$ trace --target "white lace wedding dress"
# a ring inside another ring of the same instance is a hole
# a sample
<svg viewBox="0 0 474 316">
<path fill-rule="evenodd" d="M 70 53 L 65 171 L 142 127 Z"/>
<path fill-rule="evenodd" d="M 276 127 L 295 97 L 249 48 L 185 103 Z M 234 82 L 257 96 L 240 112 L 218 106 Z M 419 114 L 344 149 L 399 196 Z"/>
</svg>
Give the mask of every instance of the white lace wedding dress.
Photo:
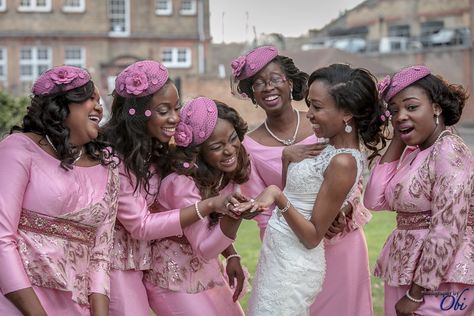
<svg viewBox="0 0 474 316">
<path fill-rule="evenodd" d="M 321 289 L 325 274 L 326 267 L 323 243 L 312 249 L 305 248 L 288 225 L 283 216 L 279 217 L 274 210 L 266 229 L 260 254 L 255 277 L 252 283 L 252 291 L 247 311 L 248 316 L 290 316 L 308 315 L 310 306 Z M 288 168 L 286 185 L 283 192 L 297 210 L 307 219 L 311 218 L 313 206 L 322 183 L 324 179 L 323 175 L 332 158 L 337 154 L 346 153 L 353 155 L 357 162 L 358 171 L 355 183 L 347 196 L 348 198 L 357 186 L 358 180 L 362 173 L 365 160 L 361 152 L 354 149 L 337 149 L 329 144 L 318 156 L 295 163 L 290 164 Z"/>
</svg>

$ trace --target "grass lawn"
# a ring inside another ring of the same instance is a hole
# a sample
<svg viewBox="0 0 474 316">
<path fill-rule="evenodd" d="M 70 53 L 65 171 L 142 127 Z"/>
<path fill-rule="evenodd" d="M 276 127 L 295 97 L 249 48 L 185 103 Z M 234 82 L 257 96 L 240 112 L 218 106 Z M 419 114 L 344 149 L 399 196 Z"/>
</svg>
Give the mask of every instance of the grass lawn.
<svg viewBox="0 0 474 316">
<path fill-rule="evenodd" d="M 373 213 L 373 218 L 365 227 L 365 232 L 368 244 L 370 268 L 372 272 L 378 255 L 386 239 L 395 226 L 395 213 L 389 212 L 381 212 L 377 213 Z M 242 258 L 242 263 L 248 268 L 251 275 L 254 275 L 259 250 L 261 244 L 257 224 L 253 221 L 244 221 L 239 229 L 238 236 L 235 246 Z M 375 316 L 383 316 L 383 282 L 379 279 L 372 277 L 372 291 Z M 248 294 L 240 301 L 245 311 L 249 295 Z"/>
</svg>

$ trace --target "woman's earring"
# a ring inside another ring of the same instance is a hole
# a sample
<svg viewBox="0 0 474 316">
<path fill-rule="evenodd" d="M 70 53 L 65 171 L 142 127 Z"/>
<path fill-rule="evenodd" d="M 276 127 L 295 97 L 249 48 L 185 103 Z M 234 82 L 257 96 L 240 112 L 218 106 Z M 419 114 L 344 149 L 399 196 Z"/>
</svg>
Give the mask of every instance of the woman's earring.
<svg viewBox="0 0 474 316">
<path fill-rule="evenodd" d="M 344 121 L 345 127 L 344 129 L 347 134 L 348 132 L 348 134 L 352 132 L 352 127 L 347 123 L 349 122 Z"/>
<path fill-rule="evenodd" d="M 438 125 L 439 125 L 439 114 L 435 114 L 435 124 Z"/>
</svg>

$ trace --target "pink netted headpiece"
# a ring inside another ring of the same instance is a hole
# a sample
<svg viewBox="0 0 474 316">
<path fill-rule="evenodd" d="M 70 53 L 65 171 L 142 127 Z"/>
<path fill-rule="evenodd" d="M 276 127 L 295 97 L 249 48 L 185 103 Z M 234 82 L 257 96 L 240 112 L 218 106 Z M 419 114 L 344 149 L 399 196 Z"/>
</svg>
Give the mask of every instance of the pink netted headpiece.
<svg viewBox="0 0 474 316">
<path fill-rule="evenodd" d="M 176 128 L 175 139 L 177 145 L 183 147 L 191 145 L 198 145 L 206 141 L 212 133 L 217 123 L 218 113 L 217 107 L 214 101 L 205 97 L 198 97 L 187 103 L 180 111 L 180 122 Z"/>
<path fill-rule="evenodd" d="M 48 70 L 41 74 L 32 87 L 32 93 L 35 95 L 42 96 L 53 95 L 60 92 L 66 92 L 82 86 L 86 84 L 91 80 L 91 76 L 85 69 L 73 66 L 58 66 Z"/>
<path fill-rule="evenodd" d="M 115 81 L 115 90 L 118 95 L 128 98 L 135 97 L 141 97 L 153 94 L 162 88 L 167 81 L 169 77 L 167 68 L 162 64 L 156 61 L 147 60 L 136 62 L 130 65 L 121 72 L 120 72 Z"/>
<path fill-rule="evenodd" d="M 251 77 L 257 73 L 267 65 L 271 61 L 278 55 L 278 51 L 276 47 L 270 46 L 262 46 L 254 49 L 246 54 L 241 56 L 237 58 L 231 62 L 232 73 L 233 77 L 237 80 L 242 80 Z"/>
<path fill-rule="evenodd" d="M 378 85 L 379 93 L 383 98 L 387 103 L 391 99 L 402 90 L 409 86 L 415 82 L 427 76 L 431 73 L 430 69 L 425 66 L 418 65 L 405 68 L 396 73 L 392 78 L 386 76 Z"/>
</svg>

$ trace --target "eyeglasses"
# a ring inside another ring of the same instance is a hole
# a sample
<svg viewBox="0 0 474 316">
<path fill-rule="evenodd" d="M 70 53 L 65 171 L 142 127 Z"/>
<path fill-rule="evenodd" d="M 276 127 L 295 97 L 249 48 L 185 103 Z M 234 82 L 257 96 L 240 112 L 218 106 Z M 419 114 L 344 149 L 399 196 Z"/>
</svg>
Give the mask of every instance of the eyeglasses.
<svg viewBox="0 0 474 316">
<path fill-rule="evenodd" d="M 269 81 L 265 81 L 261 79 L 257 79 L 252 85 L 252 90 L 255 92 L 262 92 L 269 83 L 272 87 L 281 87 L 287 80 L 285 77 L 277 76 L 276 75 L 271 77 Z"/>
</svg>

